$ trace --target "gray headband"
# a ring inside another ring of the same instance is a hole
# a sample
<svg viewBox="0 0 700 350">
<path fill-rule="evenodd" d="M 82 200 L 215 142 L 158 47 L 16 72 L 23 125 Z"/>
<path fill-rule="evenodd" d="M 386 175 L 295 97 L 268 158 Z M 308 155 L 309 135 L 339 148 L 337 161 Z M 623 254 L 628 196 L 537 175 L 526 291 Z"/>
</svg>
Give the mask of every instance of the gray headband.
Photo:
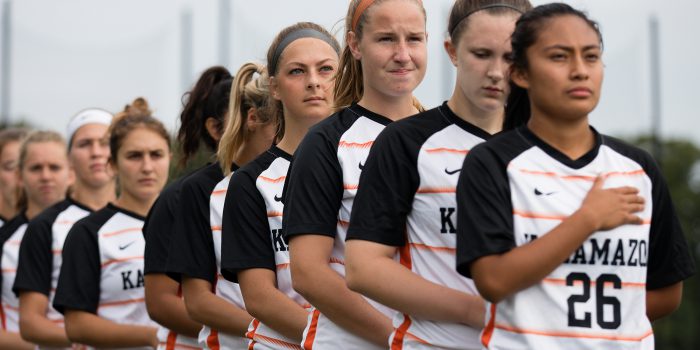
<svg viewBox="0 0 700 350">
<path fill-rule="evenodd" d="M 277 47 L 268 68 L 268 72 L 272 77 L 276 72 L 279 59 L 281 55 L 288 45 L 297 40 L 303 38 L 315 38 L 323 41 L 327 43 L 339 54 L 337 44 L 332 37 L 327 34 L 312 28 L 304 28 L 293 31 L 284 37 L 284 38 Z"/>
<path fill-rule="evenodd" d="M 469 12 L 460 19 L 457 24 L 454 28 L 453 31 L 457 28 L 462 21 L 471 15 L 477 12 L 493 8 L 508 8 L 513 10 L 521 14 L 525 13 L 521 9 L 512 5 L 506 4 L 499 3 L 501 4 L 495 4 L 487 5 L 471 11 Z M 452 33 L 449 34 L 452 35 Z"/>
</svg>

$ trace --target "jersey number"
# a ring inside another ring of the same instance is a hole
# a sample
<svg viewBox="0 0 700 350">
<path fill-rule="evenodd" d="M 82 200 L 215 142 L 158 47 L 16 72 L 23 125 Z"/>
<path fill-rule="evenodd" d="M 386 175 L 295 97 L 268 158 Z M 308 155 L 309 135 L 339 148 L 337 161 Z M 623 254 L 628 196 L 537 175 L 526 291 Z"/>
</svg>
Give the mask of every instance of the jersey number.
<svg viewBox="0 0 700 350">
<path fill-rule="evenodd" d="M 620 289 L 622 284 L 620 279 L 617 275 L 611 274 L 601 274 L 595 282 L 596 304 L 596 321 L 599 326 L 604 329 L 615 329 L 619 327 L 621 323 L 621 308 L 620 301 L 615 297 L 605 296 L 604 291 L 605 285 L 609 283 L 616 289 Z M 587 274 L 574 272 L 569 274 L 566 279 L 567 286 L 573 286 L 578 282 L 583 288 L 582 294 L 576 294 L 572 295 L 567 299 L 568 309 L 568 325 L 571 327 L 578 327 L 591 328 L 592 318 L 590 311 L 585 313 L 583 318 L 576 318 L 575 308 L 575 304 L 588 302 L 591 295 L 591 279 Z M 607 304 L 612 308 L 613 319 L 609 321 L 604 320 L 604 309 Z"/>
</svg>

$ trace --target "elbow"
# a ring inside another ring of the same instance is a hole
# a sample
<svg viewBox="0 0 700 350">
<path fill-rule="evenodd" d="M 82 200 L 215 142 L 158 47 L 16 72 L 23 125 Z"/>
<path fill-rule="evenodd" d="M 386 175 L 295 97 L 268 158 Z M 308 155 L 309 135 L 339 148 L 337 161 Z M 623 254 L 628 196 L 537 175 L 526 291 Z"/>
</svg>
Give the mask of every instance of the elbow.
<svg viewBox="0 0 700 350">
<path fill-rule="evenodd" d="M 146 293 L 146 306 L 147 312 L 150 318 L 157 323 L 162 324 L 165 318 L 162 314 L 163 307 L 156 298 L 149 298 L 148 293 Z M 166 321 L 167 324 L 167 320 Z"/>
<path fill-rule="evenodd" d="M 318 280 L 314 280 L 314 275 L 315 275 L 313 266 L 304 266 L 304 264 L 296 263 L 292 262 L 290 265 L 292 278 L 292 286 L 294 290 L 308 300 L 309 299 L 313 299 L 312 295 L 316 288 L 314 286 Z"/>
<path fill-rule="evenodd" d="M 65 320 L 65 330 L 67 338 L 73 343 L 88 344 L 91 342 L 86 337 L 86 332 L 84 331 L 85 327 L 82 326 L 78 320 L 69 320 L 67 317 Z"/>
<path fill-rule="evenodd" d="M 478 278 L 475 276 L 474 281 L 477 289 L 482 298 L 491 303 L 495 304 L 501 301 L 506 298 L 510 295 L 507 291 L 508 289 L 503 282 L 498 280 L 497 278 L 483 277 Z"/>
<path fill-rule="evenodd" d="M 363 275 L 361 270 L 361 266 L 348 260 L 346 267 L 346 273 L 345 278 L 347 287 L 351 290 L 358 293 L 362 293 L 364 290 L 364 282 L 362 278 Z"/>
<path fill-rule="evenodd" d="M 20 315 L 19 325 L 20 333 L 21 338 L 26 341 L 32 343 L 36 343 L 36 344 L 40 343 L 40 339 L 35 336 L 35 333 L 32 320 L 24 315 Z"/>
</svg>

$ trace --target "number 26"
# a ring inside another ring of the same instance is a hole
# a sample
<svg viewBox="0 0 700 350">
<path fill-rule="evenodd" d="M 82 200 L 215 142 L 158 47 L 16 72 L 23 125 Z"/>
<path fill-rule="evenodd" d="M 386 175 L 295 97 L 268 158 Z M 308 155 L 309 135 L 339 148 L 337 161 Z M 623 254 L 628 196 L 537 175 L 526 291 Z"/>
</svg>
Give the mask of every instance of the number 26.
<svg viewBox="0 0 700 350">
<path fill-rule="evenodd" d="M 617 298 L 604 295 L 604 288 L 606 283 L 611 283 L 614 289 L 620 289 L 622 284 L 620 279 L 617 275 L 611 274 L 601 274 L 595 282 L 596 302 L 596 321 L 599 326 L 604 329 L 615 329 L 619 327 L 621 323 L 621 307 L 620 302 Z M 568 325 L 571 327 L 578 327 L 591 328 L 592 323 L 591 318 L 591 313 L 588 312 L 584 313 L 584 317 L 580 319 L 576 318 L 575 307 L 575 303 L 585 303 L 590 299 L 591 289 L 591 279 L 587 274 L 575 272 L 569 274 L 566 279 L 566 286 L 572 286 L 579 281 L 583 288 L 582 294 L 576 294 L 572 295 L 567 299 L 568 309 Z M 606 304 L 612 307 L 613 321 L 607 321 L 604 318 L 604 310 Z"/>
</svg>

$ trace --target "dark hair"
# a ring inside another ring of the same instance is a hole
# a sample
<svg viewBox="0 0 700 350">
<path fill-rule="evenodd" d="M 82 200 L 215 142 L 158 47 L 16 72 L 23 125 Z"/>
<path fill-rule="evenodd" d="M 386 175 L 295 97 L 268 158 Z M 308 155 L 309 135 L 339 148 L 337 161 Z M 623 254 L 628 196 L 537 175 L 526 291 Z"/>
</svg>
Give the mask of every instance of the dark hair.
<svg viewBox="0 0 700 350">
<path fill-rule="evenodd" d="M 525 13 L 533 8 L 529 0 L 456 0 L 451 10 L 448 22 L 448 31 L 452 44 L 456 46 L 461 36 L 468 26 L 469 21 L 468 17 L 477 12 L 483 11 L 493 15 L 497 15 L 516 12 L 520 14 Z"/>
<path fill-rule="evenodd" d="M 170 145 L 170 136 L 163 124 L 152 116 L 152 112 L 144 98 L 139 97 L 134 100 L 131 105 L 126 105 L 123 111 L 116 114 L 108 130 L 110 151 L 111 152 L 110 161 L 115 164 L 117 160 L 118 152 L 126 136 L 134 130 L 140 128 L 144 128 L 153 131 L 165 140 L 169 149 Z"/>
<path fill-rule="evenodd" d="M 599 25 L 588 17 L 585 13 L 563 3 L 552 3 L 538 6 L 521 16 L 516 23 L 515 29 L 511 37 L 512 53 L 512 60 L 511 71 L 524 71 L 528 70 L 527 49 L 537 41 L 539 34 L 548 22 L 557 17 L 568 16 L 575 16 L 586 22 L 596 33 L 602 48 L 603 43 Z M 506 116 L 504 122 L 504 130 L 515 128 L 528 122 L 531 112 L 529 97 L 527 91 L 510 81 L 511 91 L 506 104 Z"/>
<path fill-rule="evenodd" d="M 223 66 L 215 66 L 204 71 L 192 89 L 184 94 L 182 98 L 183 104 L 183 109 L 180 115 L 180 127 L 177 138 L 181 145 L 182 155 L 179 161 L 180 167 L 184 167 L 189 159 L 199 150 L 202 141 L 210 151 L 216 151 L 218 142 L 212 138 L 205 126 L 206 120 L 213 117 L 217 122 L 216 127 L 219 132 L 223 133 L 229 101 L 229 93 L 231 89 L 233 78 L 229 71 Z"/>
</svg>

